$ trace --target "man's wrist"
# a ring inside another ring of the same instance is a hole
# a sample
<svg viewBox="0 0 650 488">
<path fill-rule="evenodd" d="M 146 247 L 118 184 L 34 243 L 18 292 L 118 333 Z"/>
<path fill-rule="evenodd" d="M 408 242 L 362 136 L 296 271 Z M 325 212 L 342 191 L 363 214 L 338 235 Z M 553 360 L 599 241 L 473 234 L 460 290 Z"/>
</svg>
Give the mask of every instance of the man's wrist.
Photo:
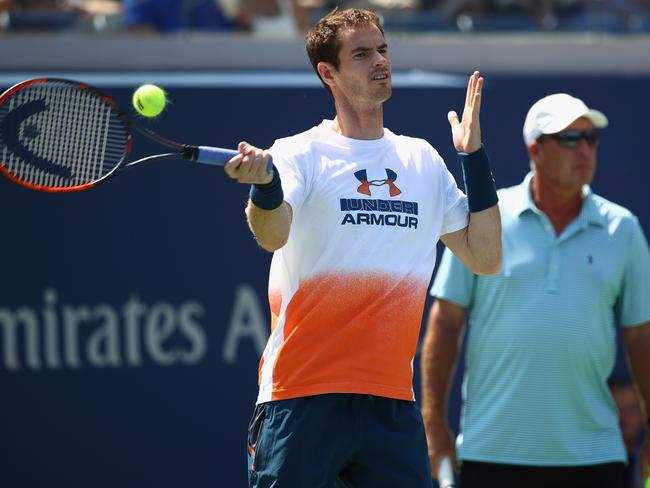
<svg viewBox="0 0 650 488">
<path fill-rule="evenodd" d="M 482 211 L 495 205 L 498 201 L 494 179 L 493 180 L 489 158 L 483 144 L 479 149 L 471 153 L 459 152 L 458 154 L 460 159 L 468 202 L 469 209 L 471 213 Z"/>
<path fill-rule="evenodd" d="M 277 169 L 273 165 L 273 176 L 270 182 L 263 184 L 253 184 L 250 189 L 249 196 L 252 203 L 257 207 L 264 210 L 273 210 L 277 208 L 282 204 L 284 197 L 280 177 Z"/>
</svg>

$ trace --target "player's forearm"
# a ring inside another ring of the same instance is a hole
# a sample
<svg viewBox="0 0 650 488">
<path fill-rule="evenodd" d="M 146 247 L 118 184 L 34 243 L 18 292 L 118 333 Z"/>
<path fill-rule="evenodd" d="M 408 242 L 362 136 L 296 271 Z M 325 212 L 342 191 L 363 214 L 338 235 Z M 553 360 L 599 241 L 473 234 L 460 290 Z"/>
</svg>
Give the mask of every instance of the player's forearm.
<svg viewBox="0 0 650 488">
<path fill-rule="evenodd" d="M 498 206 L 498 197 L 492 175 L 490 162 L 485 148 L 482 146 L 477 150 L 471 153 L 459 153 L 470 213 L 469 225 L 464 236 L 466 241 L 463 245 L 465 252 L 464 262 L 473 273 L 483 275 L 495 274 L 500 270 L 502 258 L 501 241 L 501 221 Z"/>
<path fill-rule="evenodd" d="M 477 212 L 470 213 L 470 217 L 469 224 L 467 228 L 467 246 L 469 251 L 470 257 L 468 264 L 469 269 L 475 274 L 488 275 L 497 273 L 501 269 L 502 258 L 501 220 L 498 205 L 495 205 L 487 209 Z"/>
<path fill-rule="evenodd" d="M 645 413 L 646 417 L 650 415 L 650 322 L 637 327 L 624 328 L 623 336 L 630 365 L 636 384 L 645 407 Z"/>
<path fill-rule="evenodd" d="M 248 223 L 252 233 L 259 245 L 267 251 L 273 252 L 279 249 L 285 245 L 288 239 L 292 216 L 291 207 L 285 201 L 278 207 L 272 210 L 265 210 L 258 207 L 249 200 L 246 212 Z"/>
<path fill-rule="evenodd" d="M 427 330 L 423 341 L 421 353 L 421 403 L 423 417 L 426 425 L 439 424 L 445 424 L 447 420 L 447 399 L 450 385 L 459 353 L 460 343 L 460 337 L 462 330 L 462 320 L 446 318 L 441 310 L 440 303 L 435 302 L 428 320 Z"/>
</svg>

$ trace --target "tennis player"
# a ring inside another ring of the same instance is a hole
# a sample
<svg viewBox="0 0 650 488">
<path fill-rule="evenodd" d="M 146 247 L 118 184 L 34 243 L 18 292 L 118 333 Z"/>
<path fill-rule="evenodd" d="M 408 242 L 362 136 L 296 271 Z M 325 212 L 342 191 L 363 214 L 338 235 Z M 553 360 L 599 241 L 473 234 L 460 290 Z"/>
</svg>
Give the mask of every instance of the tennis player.
<svg viewBox="0 0 650 488">
<path fill-rule="evenodd" d="M 346 486 L 374 488 L 388 487 L 431 488 L 431 473 L 422 418 L 415 403 L 412 385 L 412 367 L 428 283 L 435 263 L 436 243 L 440 238 L 477 274 L 497 273 L 501 260 L 500 217 L 488 160 L 481 143 L 479 117 L 483 80 L 477 71 L 469 79 L 462 121 L 453 111 L 449 116 L 455 147 L 459 151 L 465 173 L 467 197 L 459 188 L 439 155 L 426 141 L 395 134 L 383 126 L 383 103 L 391 97 L 391 69 L 388 46 L 377 15 L 367 10 L 333 10 L 307 33 L 307 53 L 316 72 L 333 98 L 336 116 L 300 134 L 276 141 L 268 152 L 243 142 L 239 146 L 240 154 L 226 164 L 226 174 L 240 182 L 252 184 L 246 215 L 253 234 L 260 246 L 274 253 L 270 270 L 269 293 L 272 316 L 271 333 L 259 366 L 259 395 L 248 435 L 249 487 L 321 487 Z M 266 173 L 269 153 L 273 155 L 274 173 Z"/>
<path fill-rule="evenodd" d="M 478 276 L 446 250 L 430 293 L 438 298 L 433 304 L 422 348 L 422 404 L 432 461 L 457 454 L 446 418 L 446 394 L 458 354 L 459 338 L 469 317 L 463 393 L 462 430 L 456 441 L 462 488 L 497 486 L 504 488 L 623 488 L 627 456 L 619 425 L 618 413 L 607 383 L 616 359 L 616 323 L 620 323 L 626 351 L 643 401 L 650 406 L 650 249 L 637 219 L 630 211 L 593 193 L 589 185 L 594 177 L 601 130 L 609 124 L 606 116 L 571 95 L 560 93 L 541 98 L 530 108 L 522 130 L 532 170 L 519 185 L 499 191 L 503 228 L 503 267 L 496 276 Z M 650 459 L 650 442 L 644 444 L 641 466 L 644 474 Z"/>
</svg>

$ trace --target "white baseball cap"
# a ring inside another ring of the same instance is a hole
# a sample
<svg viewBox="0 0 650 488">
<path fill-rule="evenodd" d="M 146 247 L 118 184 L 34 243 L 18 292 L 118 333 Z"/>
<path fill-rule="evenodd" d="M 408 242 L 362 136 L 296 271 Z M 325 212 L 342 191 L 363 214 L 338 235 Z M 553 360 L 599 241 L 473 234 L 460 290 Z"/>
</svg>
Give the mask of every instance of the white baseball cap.
<svg viewBox="0 0 650 488">
<path fill-rule="evenodd" d="M 537 101 L 530 109 L 526 117 L 523 129 L 523 137 L 527 146 L 544 134 L 553 134 L 561 131 L 578 119 L 584 117 L 590 120 L 596 129 L 607 128 L 608 118 L 601 112 L 590 108 L 581 100 L 565 93 L 557 93 L 545 97 Z"/>
</svg>

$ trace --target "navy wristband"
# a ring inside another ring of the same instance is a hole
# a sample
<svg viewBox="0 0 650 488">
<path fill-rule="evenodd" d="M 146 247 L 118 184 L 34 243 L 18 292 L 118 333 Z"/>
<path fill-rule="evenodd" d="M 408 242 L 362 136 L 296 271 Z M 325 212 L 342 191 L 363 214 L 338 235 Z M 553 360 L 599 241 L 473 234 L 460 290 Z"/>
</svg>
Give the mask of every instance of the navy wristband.
<svg viewBox="0 0 650 488">
<path fill-rule="evenodd" d="M 498 201 L 495 184 L 491 171 L 489 158 L 482 144 L 481 148 L 471 153 L 466 153 L 462 152 L 458 153 L 460 159 L 468 202 L 470 212 L 478 212 L 494 206 Z"/>
<path fill-rule="evenodd" d="M 269 183 L 261 185 L 253 184 L 250 189 L 249 196 L 252 203 L 256 206 L 264 210 L 273 210 L 279 207 L 283 203 L 284 197 L 280 177 L 277 169 L 273 165 L 273 178 Z"/>
</svg>

